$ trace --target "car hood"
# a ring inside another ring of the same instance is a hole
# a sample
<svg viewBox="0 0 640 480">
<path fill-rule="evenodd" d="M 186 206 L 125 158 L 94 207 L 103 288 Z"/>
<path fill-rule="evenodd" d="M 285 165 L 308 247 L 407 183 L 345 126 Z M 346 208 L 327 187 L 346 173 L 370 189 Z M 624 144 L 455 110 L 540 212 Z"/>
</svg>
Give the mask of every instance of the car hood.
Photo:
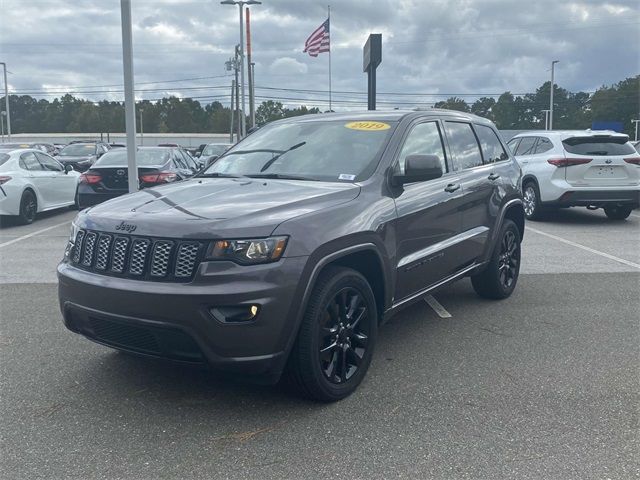
<svg viewBox="0 0 640 480">
<path fill-rule="evenodd" d="M 349 183 L 237 178 L 190 179 L 189 180 L 148 189 L 116 198 L 79 213 L 78 222 L 80 227 L 102 231 L 140 235 L 201 239 L 269 236 L 279 224 L 289 219 L 353 200 L 361 192 L 358 185 Z"/>
</svg>

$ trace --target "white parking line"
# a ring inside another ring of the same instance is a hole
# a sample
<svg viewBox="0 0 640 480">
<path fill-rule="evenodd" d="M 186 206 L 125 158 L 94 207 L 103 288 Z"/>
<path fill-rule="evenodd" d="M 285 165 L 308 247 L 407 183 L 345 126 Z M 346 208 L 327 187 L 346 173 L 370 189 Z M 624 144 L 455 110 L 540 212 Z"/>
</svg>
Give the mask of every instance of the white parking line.
<svg viewBox="0 0 640 480">
<path fill-rule="evenodd" d="M 424 298 L 425 302 L 442 318 L 451 318 L 452 316 L 433 296 L 428 294 Z"/>
<path fill-rule="evenodd" d="M 26 239 L 40 234 L 45 232 L 59 227 L 71 223 L 71 220 L 64 222 L 30 233 L 14 239 L 0 244 L 0 248 L 13 244 Z"/>
<path fill-rule="evenodd" d="M 526 229 L 538 234 L 548 237 L 566 244 L 595 254 L 615 261 L 635 268 L 640 269 L 640 264 L 635 263 L 606 253 L 565 239 L 536 229 L 529 226 L 527 226 Z"/>
</svg>

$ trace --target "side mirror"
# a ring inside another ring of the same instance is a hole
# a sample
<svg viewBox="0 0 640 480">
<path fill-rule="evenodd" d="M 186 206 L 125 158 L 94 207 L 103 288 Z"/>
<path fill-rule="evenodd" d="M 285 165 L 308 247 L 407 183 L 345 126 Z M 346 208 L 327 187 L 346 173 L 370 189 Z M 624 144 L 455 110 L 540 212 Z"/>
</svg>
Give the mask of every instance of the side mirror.
<svg viewBox="0 0 640 480">
<path fill-rule="evenodd" d="M 68 173 L 73 170 L 73 169 L 72 165 L 68 164 L 67 163 L 64 167 L 65 174 L 66 173 Z"/>
<path fill-rule="evenodd" d="M 394 175 L 393 182 L 396 186 L 408 183 L 431 180 L 439 178 L 443 176 L 442 164 L 438 155 L 408 155 L 405 160 L 405 171 L 404 175 Z"/>
</svg>

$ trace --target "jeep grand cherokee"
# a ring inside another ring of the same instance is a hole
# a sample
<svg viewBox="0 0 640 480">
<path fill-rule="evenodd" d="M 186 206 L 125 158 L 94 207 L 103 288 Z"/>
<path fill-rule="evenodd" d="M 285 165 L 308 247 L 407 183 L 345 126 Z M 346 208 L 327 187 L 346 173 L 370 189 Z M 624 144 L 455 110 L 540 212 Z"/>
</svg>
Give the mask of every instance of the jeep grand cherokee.
<svg viewBox="0 0 640 480">
<path fill-rule="evenodd" d="M 373 112 L 303 116 L 269 124 L 236 145 L 204 172 L 185 182 L 146 189 L 80 212 L 75 220 L 63 261 L 58 266 L 60 303 L 66 327 L 94 341 L 121 350 L 253 375 L 275 382 L 282 376 L 305 396 L 324 401 L 338 400 L 352 393 L 364 377 L 372 357 L 379 325 L 399 310 L 443 285 L 469 275 L 479 296 L 497 299 L 508 298 L 517 284 L 520 262 L 520 243 L 524 228 L 520 170 L 490 122 L 472 115 L 434 110 L 426 112 Z"/>
</svg>

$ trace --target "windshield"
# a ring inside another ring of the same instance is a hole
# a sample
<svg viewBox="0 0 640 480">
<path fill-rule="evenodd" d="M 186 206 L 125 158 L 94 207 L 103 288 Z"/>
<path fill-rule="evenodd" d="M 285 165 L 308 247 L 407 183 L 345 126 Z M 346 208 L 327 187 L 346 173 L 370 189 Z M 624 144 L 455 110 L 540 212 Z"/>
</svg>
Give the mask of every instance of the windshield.
<svg viewBox="0 0 640 480">
<path fill-rule="evenodd" d="M 166 148 L 153 148 L 149 149 L 138 149 L 136 155 L 136 160 L 137 166 L 152 166 L 165 164 L 169 159 L 170 149 Z M 94 167 L 123 166 L 127 166 L 128 162 L 126 149 L 117 149 L 109 152 L 102 156 L 94 165 Z"/>
<path fill-rule="evenodd" d="M 204 156 L 212 156 L 216 155 L 219 156 L 223 154 L 230 146 L 231 145 L 215 145 L 211 144 L 206 146 L 203 150 L 201 155 Z"/>
<path fill-rule="evenodd" d="M 379 154 L 392 132 L 391 123 L 340 120 L 342 121 L 298 121 L 294 123 L 275 124 L 266 126 L 251 135 L 230 150 L 205 171 L 205 175 L 212 174 L 226 175 L 298 177 L 311 180 L 326 181 L 359 181 L 370 176 L 376 167 Z"/>
<path fill-rule="evenodd" d="M 612 155 L 626 155 L 635 153 L 635 149 L 630 143 L 626 141 L 626 137 L 611 137 L 607 138 L 597 137 L 574 137 L 563 140 L 563 144 L 566 151 L 573 154 L 597 156 Z"/>
<path fill-rule="evenodd" d="M 71 144 L 62 149 L 62 151 L 58 154 L 61 156 L 85 156 L 94 155 L 96 146 L 94 144 Z"/>
</svg>

